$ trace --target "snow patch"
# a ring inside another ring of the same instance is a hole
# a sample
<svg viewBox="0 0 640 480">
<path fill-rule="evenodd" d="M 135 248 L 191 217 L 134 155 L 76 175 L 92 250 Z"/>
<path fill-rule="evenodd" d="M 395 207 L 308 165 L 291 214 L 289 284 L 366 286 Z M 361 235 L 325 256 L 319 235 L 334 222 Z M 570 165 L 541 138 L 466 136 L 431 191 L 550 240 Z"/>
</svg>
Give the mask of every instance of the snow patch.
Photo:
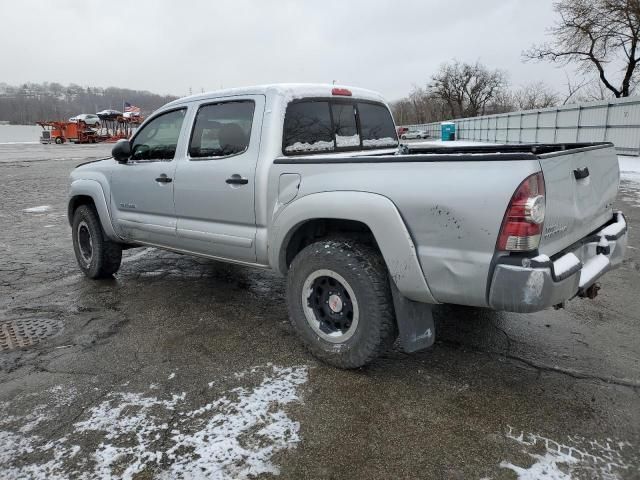
<svg viewBox="0 0 640 480">
<path fill-rule="evenodd" d="M 357 134 L 355 134 L 350 136 L 346 136 L 336 135 L 336 143 L 337 147 L 360 147 L 360 136 Z"/>
<path fill-rule="evenodd" d="M 546 255 L 545 254 L 541 254 L 537 256 L 533 258 L 531 260 L 539 263 L 543 263 L 550 262 L 550 258 Z"/>
<path fill-rule="evenodd" d="M 364 139 L 362 143 L 363 143 L 363 147 L 392 147 L 396 146 L 399 142 L 395 139 L 390 137 L 383 137 L 385 138 L 371 139 Z"/>
<path fill-rule="evenodd" d="M 561 276 L 567 272 L 581 265 L 581 261 L 574 253 L 568 253 L 561 257 L 553 263 L 554 268 L 554 272 L 556 276 Z"/>
<path fill-rule="evenodd" d="M 44 213 L 51 210 L 52 207 L 48 205 L 41 205 L 43 206 L 39 206 L 27 208 L 23 210 L 24 212 L 29 213 Z"/>
<path fill-rule="evenodd" d="M 602 236 L 616 236 L 623 231 L 626 227 L 626 222 L 622 215 L 616 214 L 616 222 L 609 225 L 597 233 Z"/>
<path fill-rule="evenodd" d="M 509 469 L 515 472 L 518 476 L 518 480 L 571 480 L 571 476 L 563 471 L 562 467 L 566 470 L 566 465 L 578 462 L 571 457 L 566 455 L 547 453 L 543 456 L 532 454 L 531 455 L 536 461 L 533 465 L 528 468 L 523 468 L 507 462 L 500 463 L 500 467 Z"/>
<path fill-rule="evenodd" d="M 630 180 L 640 181 L 640 157 L 636 157 L 624 156 L 619 155 L 618 157 L 619 169 L 621 174 L 621 178 L 625 179 Z"/>
<path fill-rule="evenodd" d="M 576 477 L 574 473 L 580 478 L 596 478 L 610 480 L 622 479 L 621 474 L 631 471 L 638 460 L 636 451 L 629 442 L 620 442 L 609 439 L 604 441 L 590 440 L 576 436 L 568 436 L 568 442 L 564 443 L 536 434 L 520 432 L 516 434 L 515 430 L 509 426 L 506 437 L 524 447 L 523 451 L 529 455 L 535 462 L 529 467 L 519 466 L 507 461 L 500 462 L 500 467 L 511 470 L 516 473 L 519 480 L 570 480 Z"/>
<path fill-rule="evenodd" d="M 581 271 L 579 286 L 581 288 L 590 283 L 597 277 L 602 273 L 603 273 L 610 263 L 610 261 L 608 257 L 602 254 L 598 254 L 586 262 Z"/>
<path fill-rule="evenodd" d="M 285 152 L 306 152 L 325 151 L 329 151 L 334 149 L 334 141 L 317 141 L 312 143 L 304 142 L 295 142 L 294 144 L 285 146 Z"/>
<path fill-rule="evenodd" d="M 292 447 L 299 441 L 299 423 L 290 419 L 283 410 L 271 407 L 285 405 L 298 400 L 297 387 L 307 381 L 307 369 L 275 368 L 276 378 L 265 379 L 253 392 L 240 387 L 231 392 L 238 397 L 235 401 L 223 397 L 195 411 L 186 413 L 188 417 L 201 417 L 206 411 L 213 410 L 218 412 L 206 421 L 201 429 L 193 433 L 175 432 L 171 438 L 175 443 L 173 447 L 167 451 L 167 457 L 174 462 L 163 477 L 168 478 L 184 477 L 189 478 L 199 477 L 214 478 L 243 478 L 268 473 L 277 475 L 280 469 L 269 461 L 275 452 Z M 178 454 L 185 451 L 191 451 L 192 455 L 188 457 Z"/>
<path fill-rule="evenodd" d="M 234 388 L 198 408 L 192 407 L 193 399 L 188 400 L 185 392 L 161 399 L 147 393 L 115 392 L 107 394 L 101 403 L 87 410 L 67 436 L 48 441 L 33 432 L 42 421 L 55 421 L 54 412 L 66 411 L 70 393 L 61 388 L 50 393 L 55 400 L 60 394 L 60 402 L 36 407 L 27 415 L 20 417 L 5 415 L 0 420 L 0 478 L 97 479 L 121 478 L 130 479 L 148 469 L 159 470 L 158 478 L 198 478 L 231 479 L 253 477 L 262 474 L 278 474 L 279 468 L 271 460 L 275 453 L 295 446 L 299 440 L 299 423 L 291 419 L 284 410 L 285 406 L 300 401 L 298 390 L 308 379 L 307 366 L 284 368 L 268 365 L 253 368 L 245 372 L 247 376 L 262 378 L 258 386 Z M 87 438 L 96 438 L 96 443 L 81 447 Z M 4 412 L 11 405 L 5 401 L 0 406 Z"/>
<path fill-rule="evenodd" d="M 620 177 L 622 181 L 620 185 L 620 198 L 632 204 L 636 207 L 640 207 L 640 157 L 618 156 L 619 167 L 620 171 Z"/>
</svg>

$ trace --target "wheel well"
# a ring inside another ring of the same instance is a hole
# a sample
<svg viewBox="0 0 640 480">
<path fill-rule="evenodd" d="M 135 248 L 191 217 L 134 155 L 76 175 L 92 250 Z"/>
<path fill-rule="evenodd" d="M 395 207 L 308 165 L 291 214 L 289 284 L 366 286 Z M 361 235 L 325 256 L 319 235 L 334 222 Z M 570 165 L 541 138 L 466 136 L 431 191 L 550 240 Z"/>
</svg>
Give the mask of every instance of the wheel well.
<svg viewBox="0 0 640 480">
<path fill-rule="evenodd" d="M 77 208 L 83 205 L 91 205 L 95 210 L 95 205 L 94 201 L 91 196 L 83 195 L 78 195 L 70 199 L 68 206 L 68 219 L 71 226 L 73 219 L 74 213 Z"/>
<path fill-rule="evenodd" d="M 376 241 L 372 231 L 367 225 L 359 221 L 328 218 L 330 219 L 315 219 L 307 221 L 297 226 L 293 231 L 289 233 L 285 241 L 286 248 L 283 248 L 281 255 L 281 260 L 284 264 L 284 271 L 288 270 L 293 260 L 298 253 L 308 245 L 320 239 L 336 234 L 343 234 L 353 237 L 357 237 L 359 241 L 373 246 L 378 249 Z"/>
</svg>

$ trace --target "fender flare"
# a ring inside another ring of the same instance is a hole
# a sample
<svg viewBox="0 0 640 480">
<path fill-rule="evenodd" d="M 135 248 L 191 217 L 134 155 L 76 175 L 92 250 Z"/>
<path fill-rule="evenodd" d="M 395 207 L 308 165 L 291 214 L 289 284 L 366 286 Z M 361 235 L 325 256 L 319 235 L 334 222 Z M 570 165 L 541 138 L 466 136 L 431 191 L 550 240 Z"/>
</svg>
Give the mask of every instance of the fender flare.
<svg viewBox="0 0 640 480">
<path fill-rule="evenodd" d="M 87 179 L 74 180 L 71 184 L 68 206 L 68 219 L 71 226 L 73 219 L 73 214 L 72 207 L 74 198 L 80 196 L 87 196 L 92 199 L 97 211 L 103 230 L 108 238 L 115 241 L 121 242 L 122 240 L 117 234 L 112 225 L 108 207 L 108 203 L 101 185 L 98 181 Z"/>
<path fill-rule="evenodd" d="M 413 240 L 398 210 L 391 200 L 382 195 L 367 192 L 349 191 L 333 191 L 310 194 L 302 197 L 289 204 L 278 213 L 269 229 L 269 264 L 285 276 L 287 270 L 286 259 L 286 245 L 294 232 L 302 224 L 313 219 L 336 219 L 357 221 L 366 224 L 373 233 L 386 264 L 391 278 L 401 294 L 411 300 L 426 303 L 438 303 L 431 293 L 419 262 Z"/>
</svg>

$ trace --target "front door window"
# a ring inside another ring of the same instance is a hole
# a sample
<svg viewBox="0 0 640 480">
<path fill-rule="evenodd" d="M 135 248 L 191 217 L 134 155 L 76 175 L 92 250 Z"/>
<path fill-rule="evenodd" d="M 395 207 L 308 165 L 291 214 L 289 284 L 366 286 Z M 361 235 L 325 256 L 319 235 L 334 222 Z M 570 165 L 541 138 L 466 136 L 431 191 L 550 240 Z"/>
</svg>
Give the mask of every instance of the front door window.
<svg viewBox="0 0 640 480">
<path fill-rule="evenodd" d="M 180 134 L 186 111 L 186 109 L 179 109 L 161 115 L 155 118 L 145 125 L 142 129 L 135 137 L 132 144 L 132 153 L 131 160 L 136 161 L 170 161 L 174 158 Z"/>
</svg>

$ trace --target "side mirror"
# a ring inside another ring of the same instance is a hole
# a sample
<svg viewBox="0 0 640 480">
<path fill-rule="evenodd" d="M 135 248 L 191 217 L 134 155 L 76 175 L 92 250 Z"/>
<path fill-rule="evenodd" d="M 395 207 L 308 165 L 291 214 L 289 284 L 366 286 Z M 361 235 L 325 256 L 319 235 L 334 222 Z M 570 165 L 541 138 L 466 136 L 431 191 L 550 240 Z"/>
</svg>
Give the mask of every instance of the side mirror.
<svg viewBox="0 0 640 480">
<path fill-rule="evenodd" d="M 131 146 L 128 140 L 122 139 L 115 144 L 112 149 L 112 157 L 117 161 L 121 163 L 126 163 L 131 156 Z"/>
</svg>

